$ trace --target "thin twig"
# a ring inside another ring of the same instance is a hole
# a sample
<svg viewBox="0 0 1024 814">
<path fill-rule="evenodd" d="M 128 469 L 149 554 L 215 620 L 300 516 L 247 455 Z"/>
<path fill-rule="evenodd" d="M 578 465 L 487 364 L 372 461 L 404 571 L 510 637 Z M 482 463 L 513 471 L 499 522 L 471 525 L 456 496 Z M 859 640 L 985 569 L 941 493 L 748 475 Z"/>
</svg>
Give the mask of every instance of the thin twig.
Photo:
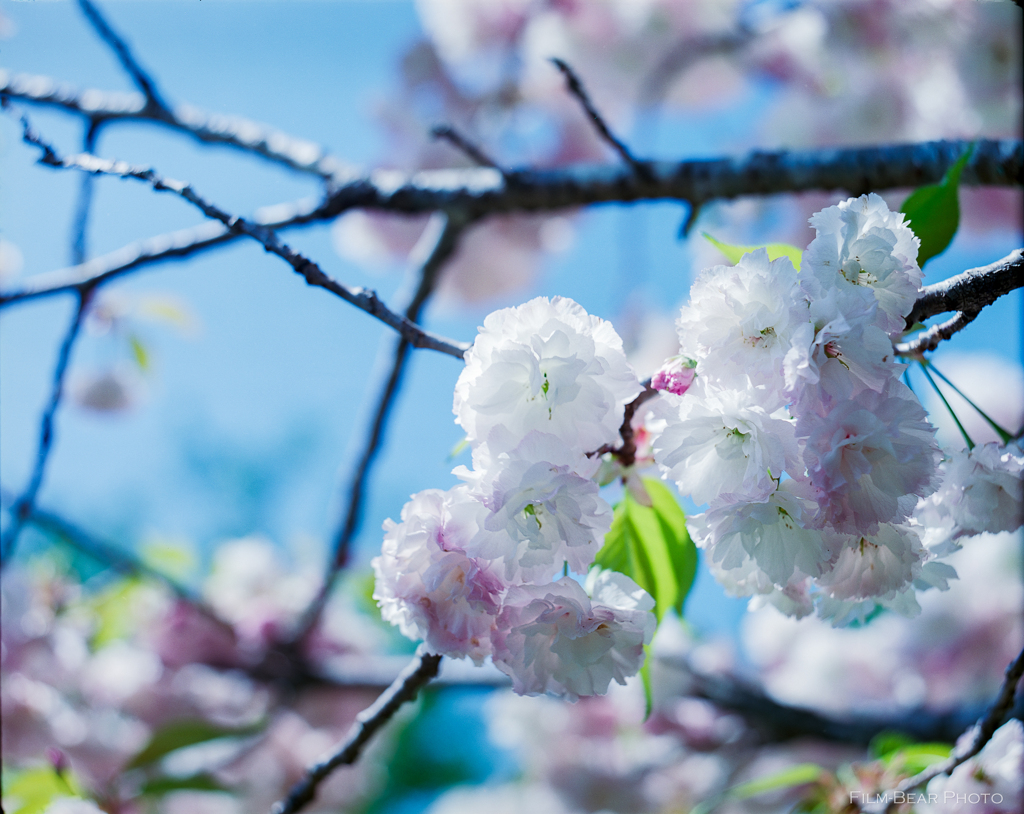
<svg viewBox="0 0 1024 814">
<path fill-rule="evenodd" d="M 310 174 L 325 180 L 341 179 L 351 175 L 351 169 L 319 145 L 242 117 L 207 113 L 189 105 L 177 105 L 171 109 L 153 106 L 145 94 L 73 88 L 45 76 L 11 73 L 0 68 L 0 93 L 29 103 L 55 107 L 96 122 L 144 121 L 161 125 L 185 134 L 203 143 L 223 145 L 249 152 L 299 172 Z"/>
<path fill-rule="evenodd" d="M 385 692 L 368 708 L 359 714 L 344 741 L 326 757 L 308 769 L 304 778 L 292 788 L 287 797 L 275 804 L 271 810 L 271 814 L 295 814 L 313 800 L 319 784 L 338 767 L 354 763 L 365 745 L 382 726 L 390 720 L 402 705 L 415 699 L 420 689 L 437 675 L 442 656 L 421 652 Z"/>
<path fill-rule="evenodd" d="M 651 379 L 649 378 L 641 382 L 644 389 L 635 399 L 625 406 L 623 421 L 618 432 L 623 442 L 619 446 L 609 445 L 604 445 L 597 450 L 586 455 L 592 457 L 612 453 L 620 462 L 623 467 L 629 467 L 635 463 L 636 451 L 635 433 L 632 424 L 636 412 L 643 403 L 658 395 L 659 391 L 651 387 Z"/>
<path fill-rule="evenodd" d="M 183 259 L 235 240 L 242 236 L 231 231 L 218 221 L 206 221 L 196 226 L 140 240 L 76 266 L 33 275 L 24 281 L 18 288 L 8 289 L 0 295 L 0 306 L 79 290 L 101 284 L 132 271 L 172 260 Z M 257 210 L 254 222 L 276 231 L 311 223 L 310 214 L 316 210 L 321 199 L 305 198 Z"/>
<path fill-rule="evenodd" d="M 145 96 L 147 101 L 146 108 L 151 115 L 162 118 L 171 117 L 170 108 L 163 100 L 155 82 L 137 61 L 126 41 L 111 27 L 97 7 L 89 0 L 78 0 L 80 8 L 101 39 L 111 48 L 134 83 Z"/>
<path fill-rule="evenodd" d="M 316 263 L 295 251 L 281 241 L 275 231 L 223 211 L 197 194 L 190 185 L 180 181 L 163 178 L 150 168 L 130 165 L 122 161 L 102 159 L 88 154 L 80 154 L 62 158 L 32 130 L 26 118 L 22 117 L 24 128 L 23 139 L 43 151 L 40 163 L 53 167 L 135 179 L 148 183 L 155 191 L 169 191 L 181 197 L 198 208 L 203 214 L 224 224 L 230 231 L 246 235 L 260 242 L 266 250 L 284 259 L 310 285 L 324 288 L 383 322 L 395 330 L 414 347 L 435 350 L 461 359 L 468 345 L 436 335 L 421 328 L 408 319 L 393 312 L 381 301 L 375 291 L 359 287 L 349 287 L 332 279 Z"/>
<path fill-rule="evenodd" d="M 936 349 L 940 342 L 950 338 L 969 324 L 979 315 L 980 311 L 958 311 L 953 317 L 924 331 L 909 342 L 899 343 L 894 346 L 896 353 L 903 356 L 913 356 Z"/>
<path fill-rule="evenodd" d="M 55 417 L 63 395 L 66 376 L 73 347 L 79 335 L 92 293 L 91 288 L 79 293 L 75 312 L 67 329 L 59 351 L 52 382 L 50 398 L 42 414 L 37 452 L 28 484 L 12 505 L 10 525 L 0 541 L 0 568 L 8 563 L 12 555 L 18 536 L 34 510 L 35 501 L 43 481 L 53 445 Z"/>
<path fill-rule="evenodd" d="M 432 138 L 447 141 L 463 153 L 479 166 L 488 167 L 497 170 L 507 177 L 506 171 L 484 152 L 481 148 L 470 141 L 450 125 L 440 125 L 434 127 L 431 131 Z"/>
<path fill-rule="evenodd" d="M 591 122 L 603 140 L 613 148 L 636 175 L 646 178 L 650 175 L 649 166 L 635 158 L 625 143 L 614 135 L 592 102 L 582 82 L 573 69 L 565 61 L 558 58 L 552 58 L 551 61 L 566 79 L 567 88 L 572 95 L 576 97 L 588 116 Z"/>
<path fill-rule="evenodd" d="M 352 541 L 360 526 L 364 507 L 366 486 L 372 472 L 372 468 L 384 439 L 385 428 L 400 387 L 411 345 L 403 339 L 399 339 L 395 347 L 388 377 L 378 398 L 371 426 L 361 454 L 352 474 L 343 517 L 332 545 L 332 556 L 321 589 L 304 614 L 294 637 L 295 641 L 301 641 L 315 626 L 326 604 L 339 574 L 347 563 Z M 437 284 L 441 270 L 457 249 L 459 239 L 468 224 L 466 220 L 456 214 L 449 214 L 430 255 L 420 269 L 417 289 L 405 311 L 406 319 L 416 322 Z"/>
<path fill-rule="evenodd" d="M 80 180 L 79 194 L 76 206 L 76 212 L 72 229 L 71 261 L 72 265 L 80 265 L 84 263 L 87 257 L 87 239 L 88 223 L 93 195 L 95 176 L 91 174 L 83 174 Z M 83 152 L 94 153 L 101 126 L 99 122 L 91 121 L 86 128 L 83 140 Z"/>
</svg>

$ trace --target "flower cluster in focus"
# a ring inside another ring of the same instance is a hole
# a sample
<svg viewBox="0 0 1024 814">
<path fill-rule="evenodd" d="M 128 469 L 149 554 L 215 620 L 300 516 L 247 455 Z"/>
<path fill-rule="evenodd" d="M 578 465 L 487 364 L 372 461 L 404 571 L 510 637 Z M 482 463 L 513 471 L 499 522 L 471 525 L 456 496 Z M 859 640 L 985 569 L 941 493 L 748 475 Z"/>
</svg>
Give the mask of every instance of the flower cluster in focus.
<svg viewBox="0 0 1024 814">
<path fill-rule="evenodd" d="M 382 555 L 373 561 L 377 579 L 375 594 L 384 618 L 437 653 L 481 662 L 487 657 L 512 678 L 515 691 L 526 695 L 551 694 L 574 699 L 606 692 L 612 679 L 620 683 L 638 672 L 655 627 L 652 598 L 626 575 L 594 569 L 582 585 L 568 573 L 586 576 L 610 526 L 613 514 L 593 478 L 601 462 L 592 452 L 616 441 L 626 405 L 642 391 L 612 326 L 570 300 L 541 298 L 488 315 L 455 388 L 454 411 L 473 448 L 473 468 L 459 467 L 454 472 L 463 482 L 447 491 L 429 490 L 415 494 L 403 509 L 400 523 L 386 522 Z"/>
</svg>

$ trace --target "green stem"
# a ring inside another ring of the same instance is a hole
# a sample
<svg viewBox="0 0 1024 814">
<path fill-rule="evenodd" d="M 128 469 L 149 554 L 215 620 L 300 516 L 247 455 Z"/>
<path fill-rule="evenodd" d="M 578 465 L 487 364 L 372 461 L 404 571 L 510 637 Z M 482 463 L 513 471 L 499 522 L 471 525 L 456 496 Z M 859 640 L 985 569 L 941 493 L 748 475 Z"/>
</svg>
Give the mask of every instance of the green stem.
<svg viewBox="0 0 1024 814">
<path fill-rule="evenodd" d="M 928 371 L 927 366 L 923 361 L 919 361 L 922 371 L 927 379 L 938 395 L 949 412 L 964 438 L 969 450 L 973 450 L 975 445 L 946 398 Z"/>
<path fill-rule="evenodd" d="M 973 408 L 975 409 L 1000 437 L 1004 445 L 1013 439 L 1013 435 L 1007 431 L 998 424 L 944 375 L 930 362 L 926 360 L 924 364 L 932 368 L 935 374 L 955 391 L 959 395 Z"/>
</svg>

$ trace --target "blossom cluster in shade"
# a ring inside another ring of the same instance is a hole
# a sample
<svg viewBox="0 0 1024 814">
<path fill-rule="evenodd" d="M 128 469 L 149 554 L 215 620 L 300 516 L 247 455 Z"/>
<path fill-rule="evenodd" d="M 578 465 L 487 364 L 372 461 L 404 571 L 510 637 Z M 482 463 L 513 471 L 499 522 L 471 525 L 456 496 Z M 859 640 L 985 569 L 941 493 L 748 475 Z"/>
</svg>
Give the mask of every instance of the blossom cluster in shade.
<svg viewBox="0 0 1024 814">
<path fill-rule="evenodd" d="M 611 524 L 612 512 L 593 479 L 600 461 L 587 453 L 616 442 L 626 407 L 642 390 L 612 326 L 570 300 L 540 298 L 487 316 L 455 388 L 454 411 L 473 448 L 473 467 L 454 470 L 462 483 L 446 491 L 431 489 L 415 494 L 403 509 L 400 522 L 386 521 L 382 554 L 372 562 L 377 576 L 375 594 L 383 616 L 410 638 L 423 640 L 430 651 L 482 663 L 487 657 L 513 680 L 514 690 L 525 695 L 551 694 L 574 699 L 606 692 L 612 679 L 621 684 L 638 672 L 655 627 L 652 598 L 625 575 L 590 568 Z M 588 575 L 584 586 L 568 574 Z"/>
<path fill-rule="evenodd" d="M 746 254 L 737 265 L 708 268 L 697 279 L 676 323 L 683 356 L 691 360 L 697 376 L 685 389 L 666 387 L 654 409 L 665 424 L 652 447 L 664 474 L 708 510 L 690 519 L 690 533 L 708 554 L 709 567 L 732 594 L 756 596 L 755 605 L 769 602 L 790 615 L 803 616 L 815 609 L 838 626 L 863 619 L 879 605 L 911 616 L 919 611 L 915 591 L 933 587 L 945 589 L 956 571 L 938 560 L 956 548 L 955 538 L 984 531 L 1010 530 L 1020 524 L 1019 478 L 1024 462 L 1019 449 L 984 447 L 943 460 L 924 410 L 901 376 L 905 368 L 894 356 L 892 340 L 902 332 L 923 278 L 916 261 L 919 242 L 901 214 L 890 212 L 881 197 L 871 194 L 825 209 L 810 218 L 816 233 L 797 270 L 788 256 L 770 260 L 765 249 Z"/>
</svg>

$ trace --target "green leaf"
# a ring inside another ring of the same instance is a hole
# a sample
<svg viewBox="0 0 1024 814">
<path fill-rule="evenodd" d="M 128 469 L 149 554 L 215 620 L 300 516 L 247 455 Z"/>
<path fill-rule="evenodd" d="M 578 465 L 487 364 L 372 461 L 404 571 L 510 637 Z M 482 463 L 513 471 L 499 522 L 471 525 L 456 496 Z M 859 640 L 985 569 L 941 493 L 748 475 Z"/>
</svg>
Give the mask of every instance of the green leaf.
<svg viewBox="0 0 1024 814">
<path fill-rule="evenodd" d="M 229 728 L 218 726 L 202 719 L 184 719 L 170 722 L 155 732 L 146 747 L 135 756 L 126 768 L 136 768 L 146 766 L 154 763 L 173 751 L 186 747 L 224 737 L 240 737 L 255 734 L 263 728 L 263 724 L 244 728 Z"/>
<path fill-rule="evenodd" d="M 640 671 L 640 675 L 644 691 L 645 701 L 645 709 L 644 720 L 646 721 L 650 716 L 653 709 L 653 695 L 650 671 L 652 656 L 650 645 L 645 645 L 644 650 L 644 661 Z"/>
<path fill-rule="evenodd" d="M 147 372 L 150 366 L 150 362 L 148 352 L 138 336 L 132 335 L 129 340 L 134 360 L 142 372 Z"/>
<path fill-rule="evenodd" d="M 716 239 L 706 232 L 702 232 L 703 236 L 724 254 L 731 264 L 737 264 L 743 256 L 760 248 L 767 249 L 769 260 L 774 260 L 784 256 L 789 257 L 795 267 L 799 270 L 802 259 L 803 250 L 793 245 L 781 243 L 775 243 L 758 246 L 748 246 L 727 244 Z"/>
<path fill-rule="evenodd" d="M 46 809 L 55 798 L 80 796 L 80 787 L 72 775 L 66 771 L 60 775 L 51 765 L 17 772 L 4 766 L 3 802 L 5 811 L 9 814 L 38 814 Z"/>
<path fill-rule="evenodd" d="M 184 790 L 223 791 L 227 789 L 209 774 L 203 773 L 181 778 L 173 777 L 160 777 L 149 780 L 141 787 L 141 795 L 160 796 L 173 791 Z"/>
<path fill-rule="evenodd" d="M 690 814 L 709 814 L 729 800 L 744 800 L 771 791 L 789 788 L 814 782 L 820 779 L 825 770 L 816 764 L 804 763 L 782 769 L 782 771 L 743 783 L 726 790 L 718 795 L 704 801 L 692 809 Z"/>
<path fill-rule="evenodd" d="M 771 775 L 746 782 L 732 788 L 728 795 L 734 799 L 746 799 L 770 791 L 788 788 L 813 782 L 819 779 L 823 770 L 819 765 L 811 763 L 804 763 L 793 766 Z"/>
<path fill-rule="evenodd" d="M 959 182 L 962 171 L 973 154 L 975 147 L 973 143 L 948 170 L 940 183 L 921 187 L 910 194 L 901 207 L 908 223 L 922 243 L 917 258 L 922 269 L 931 258 L 940 254 L 948 247 L 958 229 L 960 214 L 958 195 Z"/>
<path fill-rule="evenodd" d="M 696 572 L 697 552 L 686 530 L 685 516 L 671 492 L 659 480 L 646 478 L 642 480 L 653 505 L 649 507 L 640 504 L 627 488 L 624 498 L 615 508 L 612 525 L 594 563 L 599 567 L 620 572 L 630 577 L 656 600 L 654 612 L 659 622 L 670 607 L 681 614 Z"/>
</svg>

